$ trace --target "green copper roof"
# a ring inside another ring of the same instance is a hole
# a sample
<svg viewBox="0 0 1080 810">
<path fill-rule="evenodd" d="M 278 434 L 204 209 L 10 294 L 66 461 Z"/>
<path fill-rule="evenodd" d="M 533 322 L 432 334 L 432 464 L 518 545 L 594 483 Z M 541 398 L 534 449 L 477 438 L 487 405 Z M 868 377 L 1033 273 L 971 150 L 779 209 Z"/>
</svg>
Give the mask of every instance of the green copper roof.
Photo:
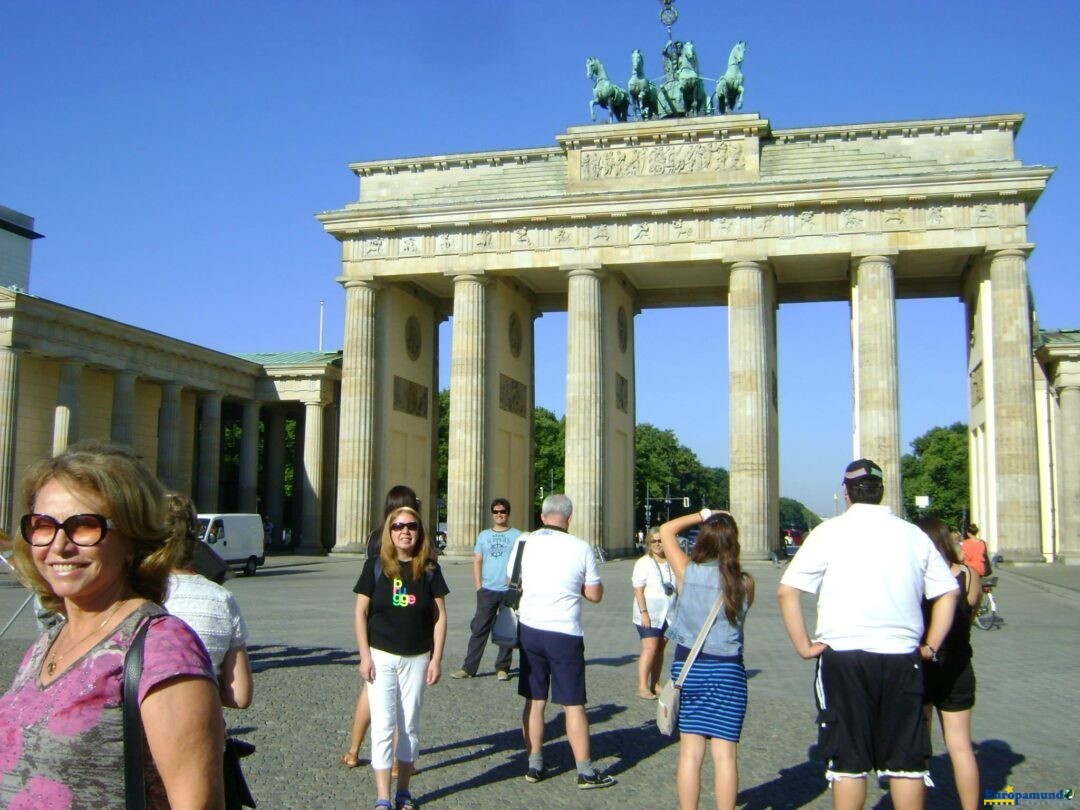
<svg viewBox="0 0 1080 810">
<path fill-rule="evenodd" d="M 341 365 L 342 351 L 301 351 L 242 354 L 235 355 L 242 359 L 265 366 L 318 365 Z"/>
</svg>

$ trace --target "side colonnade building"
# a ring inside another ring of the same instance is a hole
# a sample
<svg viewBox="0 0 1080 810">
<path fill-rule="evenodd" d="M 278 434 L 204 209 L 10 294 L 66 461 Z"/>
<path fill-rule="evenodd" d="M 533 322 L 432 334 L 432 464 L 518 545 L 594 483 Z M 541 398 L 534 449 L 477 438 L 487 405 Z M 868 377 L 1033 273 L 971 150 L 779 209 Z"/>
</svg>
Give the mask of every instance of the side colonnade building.
<svg viewBox="0 0 1080 810">
<path fill-rule="evenodd" d="M 0 207 L 0 269 L 7 287 L 0 289 L 0 527 L 13 535 L 23 508 L 18 490 L 20 475 L 33 462 L 59 452 L 80 438 L 106 439 L 131 447 L 170 489 L 192 496 L 200 513 L 223 511 L 260 513 L 272 521 L 271 543 L 281 543 L 283 528 L 291 531 L 296 548 L 317 553 L 332 545 L 341 352 L 309 352 L 241 357 L 224 354 L 27 294 L 31 240 L 38 238 L 31 218 Z M 239 427 L 238 474 L 228 487 L 222 480 L 224 431 L 228 423 Z M 296 422 L 294 503 L 285 504 L 286 420 Z"/>
<path fill-rule="evenodd" d="M 536 377 L 532 323 L 548 311 L 567 311 L 566 490 L 575 504 L 574 532 L 617 553 L 632 548 L 635 401 L 634 315 L 648 307 L 728 306 L 730 423 L 714 427 L 729 434 L 731 508 L 740 521 L 744 555 L 765 559 L 779 532 L 776 307 L 800 302 L 849 301 L 852 347 L 853 457 L 871 456 L 885 468 L 888 505 L 901 510 L 899 400 L 926 392 L 900 392 L 897 379 L 896 299 L 950 297 L 963 302 L 967 331 L 973 513 L 996 550 L 1015 562 L 1080 556 L 1077 520 L 1078 470 L 1051 464 L 1054 439 L 1080 429 L 1078 406 L 1052 382 L 1033 394 L 1046 369 L 1033 357 L 1034 321 L 1027 274 L 1029 215 L 1053 169 L 1021 163 L 1013 151 L 1021 114 L 773 130 L 766 119 L 750 114 L 569 128 L 554 147 L 368 161 L 350 165 L 361 183 L 358 200 L 318 218 L 341 245 L 346 308 L 339 450 L 336 552 L 357 550 L 380 511 L 383 494 L 393 483 L 407 482 L 428 502 L 433 496 L 439 322 L 452 316 L 450 428 L 447 493 L 449 552 L 468 554 L 492 497 L 505 496 L 519 507 L 533 502 L 532 410 Z M 1054 380 L 1073 380 L 1076 354 L 1064 358 Z M 1073 505 L 1056 511 L 1054 498 Z"/>
</svg>

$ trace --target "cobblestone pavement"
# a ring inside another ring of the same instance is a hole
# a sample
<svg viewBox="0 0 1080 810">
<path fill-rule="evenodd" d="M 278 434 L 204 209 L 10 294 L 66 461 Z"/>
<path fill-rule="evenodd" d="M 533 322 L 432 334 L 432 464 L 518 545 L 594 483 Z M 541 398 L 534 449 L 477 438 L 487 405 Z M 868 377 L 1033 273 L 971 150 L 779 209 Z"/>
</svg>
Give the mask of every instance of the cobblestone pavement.
<svg viewBox="0 0 1080 810">
<path fill-rule="evenodd" d="M 655 704 L 634 697 L 637 638 L 630 623 L 630 560 L 603 564 L 605 601 L 584 607 L 593 760 L 618 778 L 618 785 L 602 791 L 579 792 L 560 712 L 549 706 L 545 754 L 552 776 L 536 786 L 523 781 L 526 765 L 519 729 L 521 705 L 514 683 L 497 683 L 491 670 L 495 650 L 486 655 L 478 678 L 456 682 L 448 676 L 461 666 L 474 604 L 468 560 L 445 560 L 450 628 L 442 681 L 427 693 L 422 719 L 420 773 L 413 780 L 414 795 L 426 806 L 448 808 L 524 808 L 545 807 L 648 808 L 676 805 L 674 778 L 677 744 L 657 732 L 654 721 Z M 277 557 L 256 576 L 230 581 L 250 626 L 256 693 L 253 708 L 226 714 L 232 732 L 257 744 L 258 752 L 244 763 L 260 809 L 372 807 L 374 792 L 370 769 L 341 767 L 359 683 L 352 625 L 352 588 L 362 560 L 346 556 L 325 558 Z M 1080 787 L 1080 745 L 1072 722 L 1077 700 L 1077 630 L 1080 625 L 1080 569 L 1048 566 L 1040 569 L 1002 569 L 997 593 L 1001 619 L 992 631 L 973 630 L 979 691 L 973 726 L 984 789 L 1043 790 Z M 747 622 L 746 661 L 750 677 L 750 705 L 740 748 L 740 808 L 830 807 L 821 764 L 811 757 L 815 733 L 811 684 L 814 664 L 797 659 L 785 635 L 773 595 L 781 571 L 767 564 L 753 564 L 759 598 Z M 35 630 L 27 610 L 0 642 L 0 683 L 7 684 Z M 931 809 L 956 806 L 947 757 L 940 752 L 931 763 L 937 789 L 928 792 Z M 8 576 L 0 573 L 0 627 L 13 614 L 26 595 Z M 712 806 L 712 767 L 705 764 L 701 806 Z M 885 793 L 872 786 L 869 806 L 890 807 Z M 934 751 L 944 751 L 939 732 L 935 730 Z"/>
</svg>

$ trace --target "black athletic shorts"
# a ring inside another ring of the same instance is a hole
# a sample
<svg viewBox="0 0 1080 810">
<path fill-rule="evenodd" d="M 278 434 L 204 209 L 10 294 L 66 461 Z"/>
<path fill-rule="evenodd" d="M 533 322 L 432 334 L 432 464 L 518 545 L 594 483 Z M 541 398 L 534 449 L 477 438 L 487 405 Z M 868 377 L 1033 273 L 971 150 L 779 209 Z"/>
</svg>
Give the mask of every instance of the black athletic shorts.
<svg viewBox="0 0 1080 810">
<path fill-rule="evenodd" d="M 879 776 L 926 777 L 931 739 L 923 715 L 923 663 L 917 652 L 906 654 L 879 654 L 859 650 L 837 651 L 827 648 L 818 661 L 816 684 L 819 732 L 818 751 L 827 761 L 826 776 L 830 779 L 861 776 L 876 770 Z"/>
</svg>

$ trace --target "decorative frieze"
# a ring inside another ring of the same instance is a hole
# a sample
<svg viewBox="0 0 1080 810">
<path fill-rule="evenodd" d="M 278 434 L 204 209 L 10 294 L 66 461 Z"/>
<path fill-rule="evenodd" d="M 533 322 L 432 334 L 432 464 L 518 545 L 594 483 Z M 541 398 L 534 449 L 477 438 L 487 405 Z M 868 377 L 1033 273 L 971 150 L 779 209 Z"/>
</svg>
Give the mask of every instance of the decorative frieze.
<svg viewBox="0 0 1080 810">
<path fill-rule="evenodd" d="M 580 158 L 579 179 L 583 181 L 652 176 L 662 176 L 740 171 L 747 169 L 746 142 L 740 139 L 688 144 L 677 144 L 641 147 L 601 149 L 583 151 Z"/>
<path fill-rule="evenodd" d="M 426 419 L 429 411 L 427 386 L 416 383 L 398 376 L 394 376 L 393 385 L 393 410 Z"/>
<path fill-rule="evenodd" d="M 629 413 L 629 383 L 627 379 L 620 374 L 616 373 L 615 378 L 615 402 L 616 408 L 624 413 Z"/>
<path fill-rule="evenodd" d="M 499 374 L 499 405 L 500 409 L 523 418 L 527 417 L 527 385 L 504 374 Z"/>
</svg>

